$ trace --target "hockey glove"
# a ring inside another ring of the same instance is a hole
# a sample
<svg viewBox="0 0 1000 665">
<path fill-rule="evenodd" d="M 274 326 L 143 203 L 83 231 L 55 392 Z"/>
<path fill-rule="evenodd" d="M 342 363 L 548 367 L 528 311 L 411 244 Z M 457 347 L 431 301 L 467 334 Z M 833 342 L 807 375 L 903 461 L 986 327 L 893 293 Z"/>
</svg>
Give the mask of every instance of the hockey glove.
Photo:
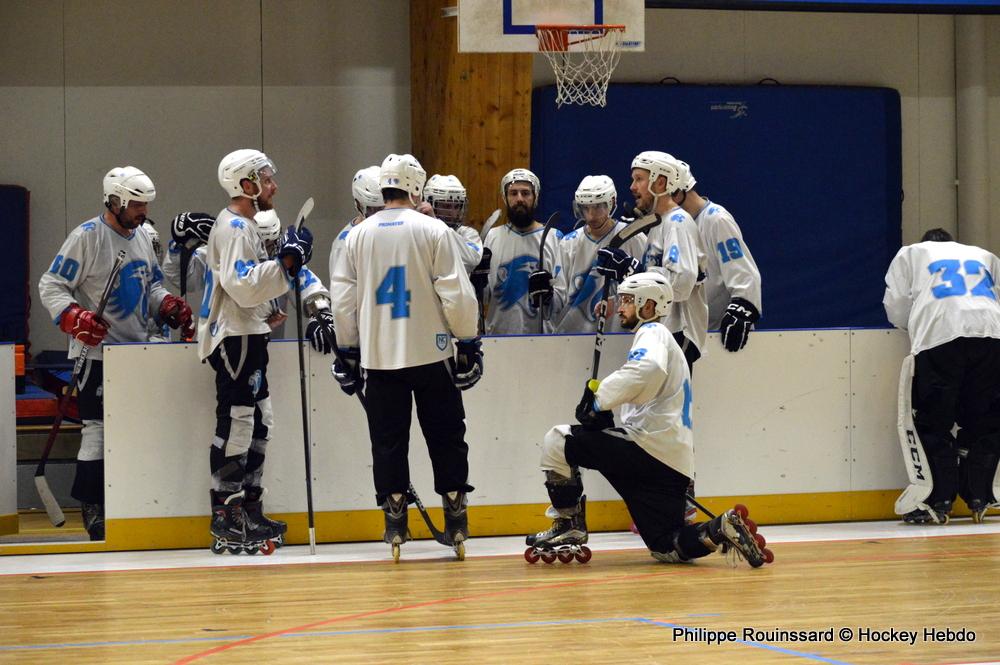
<svg viewBox="0 0 1000 665">
<path fill-rule="evenodd" d="M 194 248 L 200 245 L 207 243 L 210 232 L 215 222 L 215 218 L 204 212 L 184 212 L 179 214 L 172 220 L 171 227 L 172 238 L 177 246 L 182 247 Z"/>
<path fill-rule="evenodd" d="M 580 422 L 584 429 L 591 431 L 597 431 L 614 428 L 614 420 L 612 411 L 597 411 L 595 408 L 595 389 L 600 383 L 594 380 L 590 380 L 587 384 L 581 401 L 577 407 L 575 413 L 576 419 Z"/>
<path fill-rule="evenodd" d="M 334 339 L 333 315 L 329 309 L 320 309 L 311 316 L 306 331 L 306 336 L 314 350 L 325 355 L 331 353 L 333 349 Z"/>
<path fill-rule="evenodd" d="M 529 301 L 533 307 L 539 308 L 550 303 L 553 297 L 552 274 L 545 270 L 536 270 L 529 275 Z"/>
<path fill-rule="evenodd" d="M 619 248 L 612 248 L 606 247 L 598 250 L 596 271 L 607 278 L 620 282 L 632 274 L 645 271 L 645 268 L 640 260 L 633 257 Z"/>
<path fill-rule="evenodd" d="M 456 358 L 450 362 L 453 381 L 458 388 L 463 391 L 473 387 L 482 377 L 484 369 L 482 346 L 480 338 L 456 341 L 457 353 Z"/>
<path fill-rule="evenodd" d="M 754 324 L 760 317 L 759 313 L 753 304 L 743 298 L 733 298 L 722 316 L 720 327 L 722 343 L 729 352 L 736 352 L 744 348 Z"/>
<path fill-rule="evenodd" d="M 331 367 L 332 375 L 346 394 L 350 396 L 364 389 L 364 379 L 360 365 L 360 349 L 354 349 L 343 349 Z"/>
<path fill-rule="evenodd" d="M 470 280 L 477 294 L 483 293 L 487 287 L 491 262 L 492 253 L 489 248 L 483 247 L 483 256 L 479 264 L 473 270 L 470 275 Z"/>
<path fill-rule="evenodd" d="M 110 324 L 104 319 L 97 317 L 95 313 L 84 309 L 79 305 L 74 303 L 65 310 L 60 318 L 59 326 L 62 331 L 72 336 L 86 346 L 98 346 L 107 334 Z"/>
<path fill-rule="evenodd" d="M 313 236 L 309 230 L 304 226 L 297 230 L 294 226 L 289 226 L 282 237 L 277 256 L 284 264 L 290 276 L 296 277 L 303 266 L 310 262 L 312 254 Z"/>
<path fill-rule="evenodd" d="M 180 329 L 185 339 L 193 336 L 194 332 L 192 321 L 192 310 L 186 301 L 176 296 L 168 294 L 162 299 L 159 311 L 159 315 L 161 320 L 173 329 Z"/>
</svg>

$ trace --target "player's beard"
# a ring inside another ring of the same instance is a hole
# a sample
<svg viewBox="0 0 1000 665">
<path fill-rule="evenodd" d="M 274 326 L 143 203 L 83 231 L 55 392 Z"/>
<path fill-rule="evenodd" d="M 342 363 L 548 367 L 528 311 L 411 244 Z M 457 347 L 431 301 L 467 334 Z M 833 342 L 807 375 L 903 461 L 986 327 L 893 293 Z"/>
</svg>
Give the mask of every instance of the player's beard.
<svg viewBox="0 0 1000 665">
<path fill-rule="evenodd" d="M 134 230 L 143 224 L 146 220 L 146 216 L 143 214 L 136 215 L 135 217 L 130 217 L 125 214 L 125 209 L 121 209 L 115 216 L 118 223 L 121 227 L 127 230 Z"/>
<path fill-rule="evenodd" d="M 639 322 L 637 314 L 633 314 L 632 317 L 626 317 L 622 314 L 619 314 L 619 319 L 623 329 L 626 330 L 633 330 L 638 323 Z"/>
<path fill-rule="evenodd" d="M 273 209 L 273 204 L 271 199 L 269 196 L 266 200 L 262 197 L 258 196 L 256 203 L 258 211 L 264 211 Z"/>
<path fill-rule="evenodd" d="M 519 229 L 525 229 L 531 226 L 534 220 L 534 209 L 529 209 L 525 204 L 514 204 L 516 205 L 507 207 L 507 215 L 510 222 Z"/>
</svg>

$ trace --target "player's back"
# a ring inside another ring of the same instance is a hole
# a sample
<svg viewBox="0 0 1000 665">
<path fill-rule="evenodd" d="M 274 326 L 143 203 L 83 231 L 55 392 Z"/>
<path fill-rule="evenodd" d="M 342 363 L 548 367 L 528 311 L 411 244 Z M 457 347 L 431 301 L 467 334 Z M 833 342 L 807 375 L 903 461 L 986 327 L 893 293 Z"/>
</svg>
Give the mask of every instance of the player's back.
<svg viewBox="0 0 1000 665">
<path fill-rule="evenodd" d="M 451 356 L 451 334 L 461 337 L 472 337 L 476 335 L 477 313 L 475 295 L 458 255 L 452 232 L 444 223 L 408 208 L 390 208 L 378 212 L 353 229 L 347 237 L 347 256 L 356 277 L 357 318 L 363 366 L 367 369 L 396 369 L 434 363 Z"/>
</svg>

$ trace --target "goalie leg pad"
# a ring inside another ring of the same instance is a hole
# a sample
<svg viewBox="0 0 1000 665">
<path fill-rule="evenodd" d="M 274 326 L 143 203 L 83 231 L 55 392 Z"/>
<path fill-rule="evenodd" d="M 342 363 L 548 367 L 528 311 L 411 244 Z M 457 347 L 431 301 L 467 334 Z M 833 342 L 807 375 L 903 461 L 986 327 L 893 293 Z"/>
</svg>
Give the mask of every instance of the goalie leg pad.
<svg viewBox="0 0 1000 665">
<path fill-rule="evenodd" d="M 895 502 L 894 511 L 899 515 L 906 515 L 914 510 L 927 508 L 925 501 L 933 489 L 933 479 L 930 465 L 913 421 L 912 400 L 912 384 L 914 364 L 914 356 L 908 355 L 904 360 L 901 368 L 898 392 L 897 430 L 905 467 L 909 478 L 909 485 Z"/>
</svg>

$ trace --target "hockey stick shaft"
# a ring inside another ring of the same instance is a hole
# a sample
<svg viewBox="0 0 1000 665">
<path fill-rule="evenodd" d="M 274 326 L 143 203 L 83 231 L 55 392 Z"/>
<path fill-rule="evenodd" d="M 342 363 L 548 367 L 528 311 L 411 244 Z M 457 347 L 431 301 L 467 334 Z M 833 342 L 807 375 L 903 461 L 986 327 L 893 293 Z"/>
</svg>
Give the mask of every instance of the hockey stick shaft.
<svg viewBox="0 0 1000 665">
<path fill-rule="evenodd" d="M 35 472 L 35 485 L 53 525 L 60 527 L 65 523 L 65 517 L 54 497 L 45 477 L 45 468 L 63 419 L 68 408 L 71 397 L 76 391 L 78 379 L 85 365 L 90 347 L 83 345 L 74 366 L 69 382 L 57 402 L 57 411 L 38 465 Z M 102 317 L 114 283 L 124 263 L 126 255 L 125 250 L 120 250 L 103 291 L 95 314 L 98 319 Z"/>
<path fill-rule="evenodd" d="M 303 310 L 300 278 L 303 265 L 294 277 L 294 284 L 296 307 L 297 343 L 303 435 L 307 501 L 307 513 L 310 554 L 315 556 L 316 550 L 316 543 L 312 480 L 311 456 L 305 366 L 303 324 L 302 325 Z M 296 219 L 296 230 L 298 231 L 313 208 L 313 200 L 311 196 L 303 205 Z"/>
<path fill-rule="evenodd" d="M 554 225 L 557 221 L 560 215 L 559 210 L 551 214 L 544 225 L 539 244 L 539 253 L 538 270 L 544 270 L 544 251 L 548 235 Z M 539 334 L 541 335 L 545 333 L 544 326 L 545 321 L 544 312 L 544 305 L 539 301 L 538 313 L 539 317 Z"/>
<path fill-rule="evenodd" d="M 180 268 L 180 298 L 186 301 L 187 293 L 187 280 L 190 263 L 194 250 L 186 245 L 181 245 Z M 186 342 L 191 342 L 194 337 L 181 333 L 181 341 Z"/>
</svg>

